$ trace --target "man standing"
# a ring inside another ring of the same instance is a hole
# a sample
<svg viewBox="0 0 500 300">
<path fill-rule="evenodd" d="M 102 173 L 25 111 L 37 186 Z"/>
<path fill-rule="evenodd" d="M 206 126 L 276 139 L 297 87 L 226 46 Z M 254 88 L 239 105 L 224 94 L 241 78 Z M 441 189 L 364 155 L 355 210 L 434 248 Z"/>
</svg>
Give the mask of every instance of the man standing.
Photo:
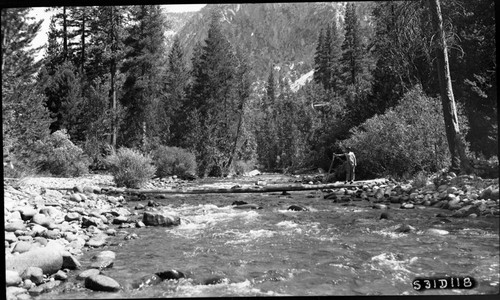
<svg viewBox="0 0 500 300">
<path fill-rule="evenodd" d="M 345 183 L 349 182 L 353 183 L 355 176 L 355 168 L 357 164 L 355 155 L 350 147 L 346 147 L 346 153 L 340 154 L 335 154 L 333 155 L 337 157 L 341 156 L 345 156 L 346 160 L 346 179 Z"/>
</svg>

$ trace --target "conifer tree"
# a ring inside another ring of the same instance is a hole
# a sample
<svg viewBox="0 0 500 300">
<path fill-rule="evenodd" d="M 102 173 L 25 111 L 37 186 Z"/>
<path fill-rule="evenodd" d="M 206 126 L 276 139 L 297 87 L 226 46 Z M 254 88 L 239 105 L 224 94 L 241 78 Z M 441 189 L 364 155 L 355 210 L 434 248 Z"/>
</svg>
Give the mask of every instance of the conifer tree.
<svg viewBox="0 0 500 300">
<path fill-rule="evenodd" d="M 220 15 L 218 11 L 213 11 L 207 37 L 198 58 L 193 58 L 193 81 L 190 94 L 190 104 L 198 114 L 196 118 L 201 123 L 188 129 L 192 132 L 196 132 L 201 135 L 192 141 L 196 144 L 189 146 L 196 152 L 200 175 L 221 175 L 229 170 L 233 145 L 232 141 L 235 134 L 234 129 L 236 125 L 235 113 L 238 109 L 238 103 L 235 91 L 235 76 L 238 65 L 234 50 L 229 42 L 222 33 L 220 26 Z"/>
<path fill-rule="evenodd" d="M 165 54 L 164 33 L 167 23 L 160 7 L 155 5 L 130 6 L 129 16 L 131 20 L 130 25 L 126 30 L 127 34 L 124 40 L 125 52 L 124 61 L 120 71 L 126 74 L 121 102 L 126 109 L 126 126 L 122 126 L 121 144 L 130 147 L 146 147 L 149 140 L 156 136 L 156 120 L 153 109 L 160 97 L 161 83 L 160 76 Z"/>
<path fill-rule="evenodd" d="M 314 68 L 315 66 L 313 78 L 316 83 L 323 83 L 323 80 L 325 72 L 325 63 L 324 52 L 323 54 L 325 40 L 324 33 L 324 29 L 322 28 L 321 27 L 316 48 L 316 50 L 314 58 Z"/>
<path fill-rule="evenodd" d="M 351 3 L 347 4 L 345 18 L 345 35 L 342 47 L 342 61 L 344 68 L 344 85 L 356 85 L 358 82 L 358 77 L 362 71 L 362 51 L 360 35 L 359 31 L 360 27 L 359 21 L 356 12 L 356 8 L 355 4 Z"/>
<path fill-rule="evenodd" d="M 158 120 L 164 124 L 161 131 L 164 135 L 161 139 L 166 144 L 171 143 L 172 145 L 179 146 L 184 130 L 182 123 L 183 118 L 182 113 L 183 104 L 186 98 L 186 90 L 189 78 L 189 73 L 187 69 L 183 51 L 180 44 L 180 40 L 178 36 L 175 36 L 172 48 L 168 56 L 168 65 L 166 77 L 166 91 L 168 94 L 164 99 L 162 106 L 162 110 L 164 113 L 164 120 Z"/>
<path fill-rule="evenodd" d="M 14 152 L 15 156 L 20 160 L 24 152 L 29 151 L 34 142 L 44 138 L 49 132 L 50 116 L 44 104 L 45 100 L 40 90 L 40 86 L 35 80 L 35 75 L 39 68 L 40 64 L 34 62 L 34 56 L 38 48 L 30 48 L 31 43 L 39 31 L 42 21 L 35 22 L 34 18 L 28 17 L 30 8 L 10 8 L 1 10 L 1 32 L 2 54 L 2 121 L 3 145 L 4 153 Z"/>
</svg>

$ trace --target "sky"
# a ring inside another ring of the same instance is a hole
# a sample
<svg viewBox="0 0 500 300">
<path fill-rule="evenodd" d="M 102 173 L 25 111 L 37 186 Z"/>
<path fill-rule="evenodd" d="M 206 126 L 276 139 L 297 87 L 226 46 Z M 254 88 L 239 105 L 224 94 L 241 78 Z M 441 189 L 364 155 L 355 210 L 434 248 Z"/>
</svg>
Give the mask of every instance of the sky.
<svg viewBox="0 0 500 300">
<path fill-rule="evenodd" d="M 32 47 L 39 47 L 45 45 L 47 41 L 47 33 L 49 28 L 50 22 L 50 17 L 52 14 L 52 12 L 46 12 L 47 7 L 34 7 L 30 13 L 30 15 L 36 18 L 36 20 L 44 20 L 40 31 L 33 41 L 32 43 Z M 178 12 L 185 12 L 198 11 L 207 4 L 187 4 L 185 5 L 162 5 L 165 7 L 166 11 L 175 13 Z M 41 59 L 44 53 L 44 49 L 42 49 L 36 57 L 36 60 Z"/>
</svg>

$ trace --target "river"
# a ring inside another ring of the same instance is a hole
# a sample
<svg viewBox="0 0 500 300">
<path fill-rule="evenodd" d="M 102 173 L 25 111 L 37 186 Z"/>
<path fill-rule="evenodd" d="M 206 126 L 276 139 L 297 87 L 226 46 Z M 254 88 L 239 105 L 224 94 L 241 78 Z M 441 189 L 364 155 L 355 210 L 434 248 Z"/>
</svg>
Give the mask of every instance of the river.
<svg viewBox="0 0 500 300">
<path fill-rule="evenodd" d="M 80 287 L 62 290 L 64 286 L 34 299 L 196 297 L 261 296 L 374 295 L 427 295 L 490 294 L 499 292 L 499 229 L 498 218 L 438 218 L 436 214 L 450 211 L 427 207 L 418 207 L 414 209 L 399 209 L 399 205 L 388 203 L 390 219 L 380 219 L 381 210 L 372 208 L 368 201 L 354 201 L 350 203 L 336 203 L 324 199 L 322 191 L 303 191 L 284 195 L 280 193 L 238 194 L 172 195 L 158 201 L 164 208 L 180 215 L 182 222 L 178 227 L 155 227 L 122 229 L 128 233 L 136 233 L 139 238 L 125 241 L 123 233 L 111 238 L 105 249 L 92 249 L 79 258 L 84 266 L 89 265 L 91 256 L 103 250 L 116 251 L 116 259 L 113 267 L 101 272 L 121 283 L 123 289 L 118 292 L 96 292 Z M 417 291 L 413 289 L 412 281 L 418 277 L 441 277 L 445 276 L 472 276 L 478 283 L 474 289 L 440 289 Z M 140 289 L 132 289 L 132 283 L 143 276 L 176 268 L 190 277 L 176 281 L 167 281 Z M 231 204 L 236 199 L 260 205 L 264 209 L 254 210 L 234 209 Z M 216 276 L 228 279 L 213 285 L 200 284 L 205 280 Z M 413 226 L 415 230 L 408 233 L 394 232 L 402 224 Z M 305 205 L 310 211 L 287 211 L 291 204 Z M 429 228 L 446 230 L 450 234 L 434 235 L 427 232 Z M 128 207 L 132 212 L 138 203 L 147 204 L 148 199 L 141 201 L 128 201 Z M 69 281 L 76 281 L 77 272 L 72 272 Z"/>
</svg>

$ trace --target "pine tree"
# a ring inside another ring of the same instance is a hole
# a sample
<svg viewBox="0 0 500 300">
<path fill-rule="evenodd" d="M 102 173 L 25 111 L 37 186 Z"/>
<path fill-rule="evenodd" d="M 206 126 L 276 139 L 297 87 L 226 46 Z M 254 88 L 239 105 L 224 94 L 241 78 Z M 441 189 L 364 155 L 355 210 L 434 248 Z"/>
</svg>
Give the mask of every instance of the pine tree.
<svg viewBox="0 0 500 300">
<path fill-rule="evenodd" d="M 317 43 L 316 50 L 314 58 L 314 65 L 315 69 L 313 78 L 316 83 L 323 83 L 323 80 L 325 72 L 325 63 L 324 65 L 325 60 L 323 51 L 324 49 L 325 38 L 324 34 L 324 30 L 325 29 L 321 28 Z"/>
<path fill-rule="evenodd" d="M 93 8 L 91 14 L 96 17 L 91 19 L 89 26 L 92 32 L 92 38 L 88 46 L 86 78 L 90 81 L 96 79 L 109 81 L 106 85 L 109 89 L 107 94 L 108 102 L 108 108 L 102 113 L 109 111 L 111 118 L 107 134 L 109 137 L 108 143 L 115 149 L 118 132 L 118 127 L 120 123 L 119 113 L 120 109 L 117 99 L 117 90 L 123 84 L 120 79 L 122 74 L 119 71 L 124 53 L 122 40 L 125 35 L 124 28 L 124 23 L 126 8 L 119 6 L 101 6 Z"/>
<path fill-rule="evenodd" d="M 120 101 L 126 109 L 126 125 L 122 127 L 121 144 L 130 147 L 146 147 L 149 139 L 154 139 L 156 132 L 156 120 L 153 109 L 156 105 L 155 101 L 159 101 L 161 86 L 160 76 L 162 72 L 161 68 L 164 62 L 165 46 L 164 42 L 165 38 L 164 33 L 167 24 L 159 6 L 151 5 L 132 6 L 129 13 L 131 20 L 130 25 L 127 29 L 127 35 L 124 41 L 124 45 L 126 50 L 121 72 L 127 74 L 123 87 L 123 96 Z"/>
<path fill-rule="evenodd" d="M 360 27 L 359 21 L 356 12 L 356 6 L 352 2 L 351 4 L 347 4 L 345 18 L 345 37 L 341 48 L 343 53 L 341 61 L 344 67 L 344 85 L 356 85 L 358 82 L 358 77 L 362 71 L 362 67 L 361 63 L 362 59 L 362 52 L 360 35 L 359 31 Z"/>
<path fill-rule="evenodd" d="M 339 92 L 342 70 L 341 66 L 340 61 L 342 54 L 341 48 L 342 42 L 336 20 L 334 19 L 331 24 L 330 31 L 330 52 L 328 64 L 329 72 L 330 75 L 328 79 L 329 81 L 328 87 L 335 92 Z"/>
<path fill-rule="evenodd" d="M 30 44 L 35 37 L 40 28 L 42 21 L 34 22 L 34 18 L 28 17 L 30 8 L 8 8 L 1 11 L 2 74 L 2 121 L 3 145 L 4 153 L 13 152 L 18 159 L 22 159 L 23 152 L 29 151 L 33 143 L 47 136 L 50 122 L 49 114 L 44 104 L 44 98 L 40 91 L 40 86 L 35 80 L 35 75 L 39 68 L 40 64 L 34 62 L 34 56 L 38 49 L 30 49 Z"/>
<path fill-rule="evenodd" d="M 233 148 L 232 137 L 234 137 L 235 115 L 237 104 L 235 92 L 235 76 L 237 69 L 237 60 L 232 46 L 222 33 L 219 25 L 220 15 L 218 11 L 213 11 L 207 37 L 198 58 L 193 58 L 193 81 L 190 94 L 190 106 L 196 110 L 200 124 L 192 124 L 191 133 L 196 132 L 202 135 L 193 140 L 196 144 L 190 146 L 196 153 L 199 166 L 199 174 L 203 176 L 211 174 L 220 175 L 228 171 L 231 160 L 231 153 Z"/>
<path fill-rule="evenodd" d="M 183 116 L 182 111 L 183 104 L 186 98 L 186 90 L 189 78 L 189 74 L 184 59 L 184 54 L 181 48 L 179 37 L 177 35 L 174 39 L 173 45 L 168 57 L 168 66 L 166 78 L 166 86 L 165 90 L 169 93 L 162 104 L 162 110 L 164 113 L 164 120 L 158 120 L 164 124 L 161 131 L 164 135 L 161 139 L 165 144 L 171 144 L 176 146 L 180 145 L 184 129 L 182 125 Z"/>
</svg>

